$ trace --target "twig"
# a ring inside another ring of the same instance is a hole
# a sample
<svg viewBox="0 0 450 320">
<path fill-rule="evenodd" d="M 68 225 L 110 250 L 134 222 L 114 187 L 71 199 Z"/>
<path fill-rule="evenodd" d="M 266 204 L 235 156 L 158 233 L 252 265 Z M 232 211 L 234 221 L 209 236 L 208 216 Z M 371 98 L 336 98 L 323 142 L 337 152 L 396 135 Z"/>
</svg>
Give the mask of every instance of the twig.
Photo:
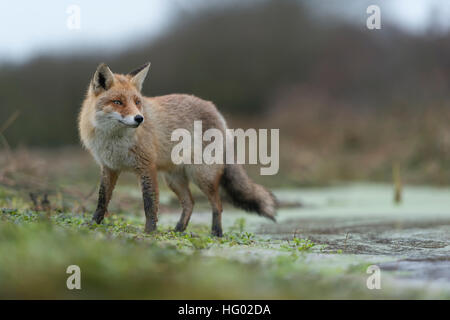
<svg viewBox="0 0 450 320">
<path fill-rule="evenodd" d="M 2 134 L 17 118 L 20 114 L 20 111 L 16 110 L 3 124 L 0 128 L 0 134 Z"/>
<path fill-rule="evenodd" d="M 0 137 L 4 146 L 6 153 L 8 162 L 12 162 L 13 159 L 11 149 L 9 144 L 6 138 L 3 134 L 3 133 L 17 118 L 20 115 L 20 111 L 16 110 L 3 124 L 0 128 Z"/>
<path fill-rule="evenodd" d="M 347 242 L 349 234 L 349 232 L 347 232 L 346 237 L 344 243 L 344 249 L 346 252 L 347 246 Z"/>
</svg>

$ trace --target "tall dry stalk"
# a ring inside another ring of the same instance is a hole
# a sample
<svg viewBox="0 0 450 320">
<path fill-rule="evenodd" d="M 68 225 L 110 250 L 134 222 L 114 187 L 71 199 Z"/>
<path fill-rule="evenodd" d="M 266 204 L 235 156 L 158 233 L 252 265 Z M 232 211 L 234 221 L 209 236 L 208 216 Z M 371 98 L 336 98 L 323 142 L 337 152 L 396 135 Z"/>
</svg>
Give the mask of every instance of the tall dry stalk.
<svg viewBox="0 0 450 320">
<path fill-rule="evenodd" d="M 399 204 L 402 202 L 402 198 L 403 188 L 401 177 L 400 166 L 397 162 L 393 166 L 393 174 L 394 194 L 394 202 L 395 204 Z"/>
</svg>

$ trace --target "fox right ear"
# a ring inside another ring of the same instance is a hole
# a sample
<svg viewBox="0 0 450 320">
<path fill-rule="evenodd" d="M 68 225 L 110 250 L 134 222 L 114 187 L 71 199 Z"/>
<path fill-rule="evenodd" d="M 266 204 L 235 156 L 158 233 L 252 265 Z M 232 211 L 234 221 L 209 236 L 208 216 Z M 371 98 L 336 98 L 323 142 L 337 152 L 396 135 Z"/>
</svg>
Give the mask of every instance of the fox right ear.
<svg viewBox="0 0 450 320">
<path fill-rule="evenodd" d="M 150 62 L 148 62 L 143 65 L 137 69 L 129 73 L 129 74 L 132 78 L 131 79 L 132 84 L 140 91 L 141 91 L 143 83 L 150 67 Z"/>
<path fill-rule="evenodd" d="M 91 82 L 93 91 L 96 95 L 111 88 L 113 84 L 114 80 L 114 75 L 106 64 L 102 63 L 98 67 Z"/>
</svg>

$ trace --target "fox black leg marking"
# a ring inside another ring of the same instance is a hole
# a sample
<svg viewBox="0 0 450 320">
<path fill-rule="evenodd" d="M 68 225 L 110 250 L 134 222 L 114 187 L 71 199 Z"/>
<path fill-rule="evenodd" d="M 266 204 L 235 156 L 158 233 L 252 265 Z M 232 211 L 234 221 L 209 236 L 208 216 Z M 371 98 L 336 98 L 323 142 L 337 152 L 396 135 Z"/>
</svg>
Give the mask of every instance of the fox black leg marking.
<svg viewBox="0 0 450 320">
<path fill-rule="evenodd" d="M 213 236 L 221 237 L 223 236 L 222 225 L 222 206 L 220 197 L 217 190 L 215 190 L 208 196 L 212 209 L 212 227 L 211 231 Z"/>
<path fill-rule="evenodd" d="M 106 212 L 106 193 L 104 179 L 102 179 L 100 184 L 98 200 L 97 208 L 94 214 L 93 219 L 97 224 L 101 223 L 104 218 L 104 216 Z"/>
<path fill-rule="evenodd" d="M 142 192 L 143 196 L 144 208 L 146 219 L 145 232 L 148 233 L 156 231 L 158 218 L 157 219 L 158 203 L 158 189 L 156 179 L 147 175 L 141 175 L 141 184 Z"/>
<path fill-rule="evenodd" d="M 101 223 L 104 218 L 104 216 L 107 211 L 108 204 L 111 198 L 113 190 L 115 186 L 119 173 L 111 170 L 107 168 L 103 168 L 102 173 L 99 191 L 98 201 L 97 208 L 94 214 L 93 219 L 96 223 Z"/>
<path fill-rule="evenodd" d="M 212 235 L 219 237 L 222 237 L 223 235 L 221 220 L 221 211 L 215 209 L 213 210 L 212 219 Z"/>
</svg>

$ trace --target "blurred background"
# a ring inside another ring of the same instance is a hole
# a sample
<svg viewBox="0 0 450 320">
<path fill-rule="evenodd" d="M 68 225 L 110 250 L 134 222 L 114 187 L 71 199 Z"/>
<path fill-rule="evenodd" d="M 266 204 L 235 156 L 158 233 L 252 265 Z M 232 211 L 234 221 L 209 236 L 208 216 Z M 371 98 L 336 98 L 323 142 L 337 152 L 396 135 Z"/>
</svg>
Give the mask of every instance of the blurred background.
<svg viewBox="0 0 450 320">
<path fill-rule="evenodd" d="M 75 175 L 74 167 L 85 170 L 87 176 L 92 177 L 88 168 L 97 170 L 89 155 L 80 148 L 76 120 L 89 81 L 99 63 L 106 62 L 114 72 L 125 73 L 150 60 L 152 65 L 143 93 L 151 96 L 173 93 L 189 93 L 214 102 L 228 120 L 230 127 L 280 128 L 280 173 L 275 177 L 258 177 L 273 186 L 323 185 L 339 181 L 391 181 L 393 172 L 399 171 L 406 183 L 444 185 L 450 183 L 450 4 L 444 0 L 333 1 L 329 0 L 227 0 L 163 0 L 118 2 L 81 0 L 47 3 L 18 1 L 0 3 L 0 183 L 16 183 L 13 175 L 36 171 L 41 178 L 53 174 Z M 367 7 L 375 3 L 381 7 L 381 30 L 370 30 L 366 27 Z M 73 28 L 73 13 L 79 9 L 79 28 Z"/>
</svg>

